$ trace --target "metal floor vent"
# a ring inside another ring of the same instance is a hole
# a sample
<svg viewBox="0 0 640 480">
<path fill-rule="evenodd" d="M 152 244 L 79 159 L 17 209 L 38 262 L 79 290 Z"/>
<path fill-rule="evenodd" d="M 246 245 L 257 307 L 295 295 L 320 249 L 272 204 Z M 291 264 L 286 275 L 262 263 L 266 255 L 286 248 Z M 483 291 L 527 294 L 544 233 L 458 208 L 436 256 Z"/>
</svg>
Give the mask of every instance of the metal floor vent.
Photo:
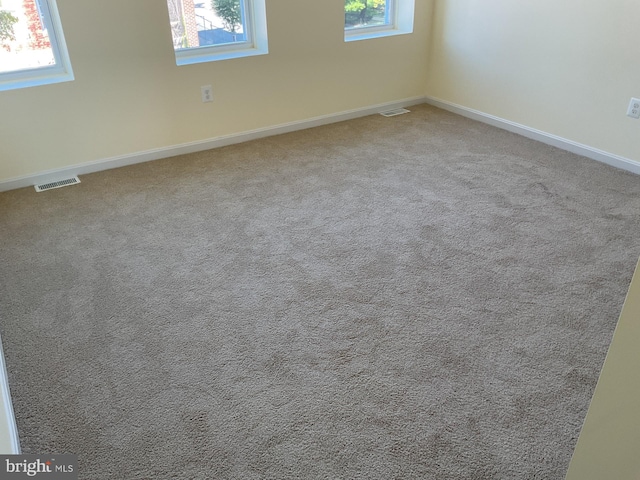
<svg viewBox="0 0 640 480">
<path fill-rule="evenodd" d="M 383 112 L 380 112 L 380 114 L 386 117 L 390 117 L 399 115 L 407 113 L 411 113 L 409 112 L 411 111 L 403 108 L 397 108 L 399 109 L 395 109 Z"/>
<path fill-rule="evenodd" d="M 52 189 L 59 188 L 76 184 L 81 183 L 77 175 L 71 178 L 49 183 L 34 186 L 36 191 L 39 192 Z"/>
</svg>

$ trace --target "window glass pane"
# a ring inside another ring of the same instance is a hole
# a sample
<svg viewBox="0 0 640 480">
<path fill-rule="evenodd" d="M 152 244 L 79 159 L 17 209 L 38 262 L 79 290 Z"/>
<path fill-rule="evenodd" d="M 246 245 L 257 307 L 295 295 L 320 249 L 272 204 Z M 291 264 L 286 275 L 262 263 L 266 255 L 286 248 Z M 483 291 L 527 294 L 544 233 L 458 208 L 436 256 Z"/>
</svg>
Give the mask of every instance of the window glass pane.
<svg viewBox="0 0 640 480">
<path fill-rule="evenodd" d="M 45 11 L 37 0 L 2 0 L 2 6 L 0 10 L 0 73 L 4 73 L 56 65 L 55 55 L 51 44 L 48 26 L 49 24 Z"/>
<path fill-rule="evenodd" d="M 231 44 L 249 41 L 246 34 L 246 6 L 244 0 L 167 0 L 174 46 L 175 50 L 181 50 L 200 47 Z"/>
<path fill-rule="evenodd" d="M 383 26 L 391 24 L 390 17 L 390 0 L 345 0 L 345 28 L 355 28 Z"/>
</svg>

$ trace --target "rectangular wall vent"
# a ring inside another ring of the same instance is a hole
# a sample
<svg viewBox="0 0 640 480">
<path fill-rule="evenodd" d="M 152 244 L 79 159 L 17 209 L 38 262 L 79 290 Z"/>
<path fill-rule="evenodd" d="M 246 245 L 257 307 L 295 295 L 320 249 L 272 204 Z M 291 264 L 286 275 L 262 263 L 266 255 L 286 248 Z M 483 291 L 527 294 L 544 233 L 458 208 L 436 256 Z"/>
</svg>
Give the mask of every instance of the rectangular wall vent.
<svg viewBox="0 0 640 480">
<path fill-rule="evenodd" d="M 403 108 L 397 108 L 399 109 L 388 110 L 390 111 L 381 112 L 380 114 L 386 117 L 390 117 L 399 115 L 407 113 L 411 113 L 409 112 L 411 111 Z"/>
<path fill-rule="evenodd" d="M 67 179 L 62 180 L 34 186 L 37 192 L 41 192 L 47 190 L 68 186 L 80 183 L 78 176 L 74 176 L 74 177 Z"/>
</svg>

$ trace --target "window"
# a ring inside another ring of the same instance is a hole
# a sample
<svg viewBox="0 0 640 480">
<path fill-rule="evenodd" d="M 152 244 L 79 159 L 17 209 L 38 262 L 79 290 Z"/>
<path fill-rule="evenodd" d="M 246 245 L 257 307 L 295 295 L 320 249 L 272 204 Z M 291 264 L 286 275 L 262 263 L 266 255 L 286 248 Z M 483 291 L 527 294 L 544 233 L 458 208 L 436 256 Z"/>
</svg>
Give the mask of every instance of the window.
<svg viewBox="0 0 640 480">
<path fill-rule="evenodd" d="M 268 53 L 266 30 L 265 0 L 166 0 L 168 4 L 170 23 L 177 65 L 181 65 L 263 54 Z"/>
<path fill-rule="evenodd" d="M 55 0 L 2 0 L 0 7 L 0 91 L 74 80 Z"/>
<path fill-rule="evenodd" d="M 414 17 L 414 0 L 345 0 L 345 41 L 362 40 L 372 38 L 395 35 L 412 33 Z"/>
</svg>

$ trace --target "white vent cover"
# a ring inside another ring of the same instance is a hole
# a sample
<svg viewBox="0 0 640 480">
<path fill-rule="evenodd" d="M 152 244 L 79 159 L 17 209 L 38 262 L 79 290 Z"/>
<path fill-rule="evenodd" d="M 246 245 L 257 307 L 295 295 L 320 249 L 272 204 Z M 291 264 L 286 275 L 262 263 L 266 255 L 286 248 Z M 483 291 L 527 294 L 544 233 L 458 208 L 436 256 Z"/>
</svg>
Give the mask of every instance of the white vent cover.
<svg viewBox="0 0 640 480">
<path fill-rule="evenodd" d="M 390 111 L 381 112 L 380 114 L 386 117 L 390 117 L 399 115 L 407 113 L 411 113 L 409 112 L 411 111 L 403 108 L 397 108 L 399 109 L 388 110 Z"/>
<path fill-rule="evenodd" d="M 79 177 L 75 176 L 74 177 L 58 181 L 34 186 L 37 192 L 41 192 L 47 190 L 68 186 L 80 183 Z"/>
</svg>

